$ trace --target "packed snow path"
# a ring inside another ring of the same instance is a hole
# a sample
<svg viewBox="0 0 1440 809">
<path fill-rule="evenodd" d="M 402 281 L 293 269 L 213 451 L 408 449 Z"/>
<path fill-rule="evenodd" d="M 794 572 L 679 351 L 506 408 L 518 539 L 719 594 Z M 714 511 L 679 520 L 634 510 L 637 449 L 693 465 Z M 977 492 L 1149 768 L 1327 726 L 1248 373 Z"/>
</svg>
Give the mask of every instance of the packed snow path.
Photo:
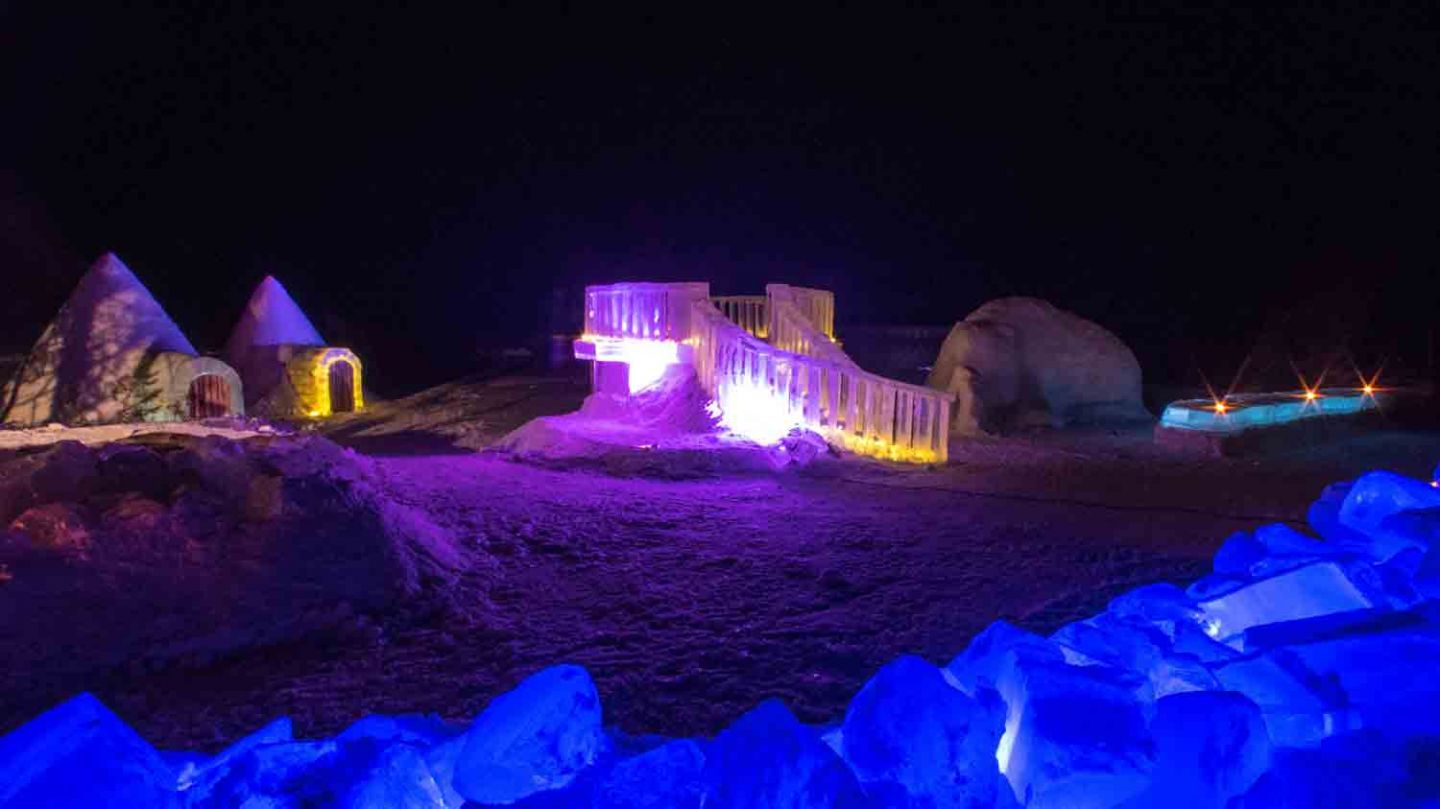
<svg viewBox="0 0 1440 809">
<path fill-rule="evenodd" d="M 253 653 L 205 668 L 122 673 L 92 689 L 146 737 L 164 746 L 218 748 L 278 715 L 291 715 L 304 735 L 330 734 L 369 712 L 433 711 L 464 720 L 529 673 L 562 660 L 583 664 L 596 675 L 609 721 L 628 731 L 694 735 L 714 732 L 768 696 L 780 697 L 807 722 L 833 721 L 867 677 L 898 654 L 915 653 L 943 663 L 993 620 L 1005 619 L 1042 633 L 1101 609 L 1109 598 L 1143 582 L 1194 580 L 1229 532 L 1283 519 L 1297 520 L 1325 484 L 1379 465 L 1423 476 L 1440 447 L 1433 437 L 1394 433 L 1274 461 L 1178 461 L 1146 456 L 1148 437 L 1097 437 L 1093 443 L 978 442 L 965 446 L 965 460 L 939 472 L 849 463 L 793 474 L 668 481 L 540 469 L 481 454 L 377 459 L 393 493 L 454 532 L 474 558 L 475 621 L 448 619 L 401 631 L 368 628 L 340 644 L 317 642 Z M 47 701 L 11 716 L 15 723 L 50 705 Z"/>
</svg>

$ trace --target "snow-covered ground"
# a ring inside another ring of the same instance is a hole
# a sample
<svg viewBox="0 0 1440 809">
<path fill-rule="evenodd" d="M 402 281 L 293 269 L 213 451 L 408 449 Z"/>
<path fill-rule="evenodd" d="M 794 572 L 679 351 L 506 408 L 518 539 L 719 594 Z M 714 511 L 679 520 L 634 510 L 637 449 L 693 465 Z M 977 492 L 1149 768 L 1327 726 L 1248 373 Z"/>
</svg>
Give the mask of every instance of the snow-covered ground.
<svg viewBox="0 0 1440 809">
<path fill-rule="evenodd" d="M 240 419 L 225 419 L 206 422 L 147 422 L 71 427 L 55 424 L 32 428 L 0 428 L 0 450 L 10 450 L 49 445 L 64 441 L 78 441 L 87 445 L 99 445 L 130 439 L 149 434 L 165 434 L 195 436 L 216 436 L 232 439 L 241 439 L 263 435 L 276 435 L 277 428 L 263 422 Z"/>
<path fill-rule="evenodd" d="M 413 455 L 374 459 L 388 496 L 422 511 L 473 558 L 486 561 L 463 575 L 474 606 L 469 618 L 441 615 L 420 624 L 383 625 L 358 639 L 282 646 L 199 667 L 120 673 L 90 685 L 103 700 L 158 745 L 215 748 L 285 713 L 305 736 L 333 732 L 369 712 L 433 711 L 463 720 L 528 673 L 564 660 L 583 664 L 596 676 L 608 721 L 629 732 L 712 733 L 768 696 L 782 697 L 805 722 L 833 721 L 868 675 L 907 651 L 943 663 L 995 618 L 1044 632 L 1099 610 L 1111 596 L 1142 583 L 1196 579 L 1229 532 L 1279 520 L 1298 520 L 1324 485 L 1379 466 L 1426 476 L 1440 448 L 1436 435 L 1381 433 L 1343 445 L 1258 461 L 1173 458 L 1156 452 L 1145 435 L 1094 433 L 958 443 L 949 468 L 930 470 L 851 461 L 816 464 L 799 471 L 680 480 L 536 467 L 492 455 Z M 3 723 L 9 727 L 54 702 L 7 706 Z"/>
<path fill-rule="evenodd" d="M 556 457 L 539 466 L 492 452 L 474 454 L 531 417 L 574 410 L 584 389 L 576 380 L 511 379 L 449 385 L 325 424 L 331 439 L 379 455 L 365 462 L 367 486 L 434 525 L 457 552 L 459 608 L 395 621 L 383 613 L 360 631 L 164 667 L 132 666 L 81 681 L 156 744 L 215 749 L 281 714 L 291 715 L 301 735 L 327 734 L 370 712 L 434 711 L 463 720 L 528 673 L 564 660 L 584 664 L 596 677 L 608 721 L 629 732 L 712 733 L 768 696 L 780 696 L 806 722 L 832 721 L 868 676 L 901 653 L 944 662 L 996 618 L 1044 633 L 1101 609 L 1111 596 L 1139 584 L 1196 579 L 1227 534 L 1272 521 L 1298 522 L 1324 485 L 1380 467 L 1425 477 L 1440 454 L 1440 435 L 1393 430 L 1259 459 L 1208 459 L 1173 455 L 1155 447 L 1147 430 L 1044 433 L 1026 437 L 957 440 L 945 468 L 904 467 L 851 459 L 824 459 L 803 468 L 740 472 L 692 463 L 682 452 L 635 448 L 622 463 L 596 466 L 592 459 Z M 58 695 L 11 692 L 0 703 L 0 731 L 54 703 Z"/>
</svg>

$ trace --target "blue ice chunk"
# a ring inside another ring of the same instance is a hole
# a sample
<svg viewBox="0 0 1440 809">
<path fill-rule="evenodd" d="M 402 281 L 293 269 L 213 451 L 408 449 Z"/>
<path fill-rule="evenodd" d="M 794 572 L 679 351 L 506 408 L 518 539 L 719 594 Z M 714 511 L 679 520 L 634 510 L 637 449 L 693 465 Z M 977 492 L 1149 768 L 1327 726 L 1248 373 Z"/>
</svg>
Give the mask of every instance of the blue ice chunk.
<svg viewBox="0 0 1440 809">
<path fill-rule="evenodd" d="M 1193 582 L 1185 589 L 1186 596 L 1195 601 L 1204 601 L 1239 589 L 1245 586 L 1247 579 L 1229 575 L 1225 575 L 1212 573 Z"/>
<path fill-rule="evenodd" d="M 89 693 L 82 693 L 43 713 L 0 739 L 0 806 L 56 806 L 171 807 L 179 805 L 175 774 L 164 762 L 157 751 Z"/>
<path fill-rule="evenodd" d="M 465 798 L 458 793 L 454 786 L 454 775 L 456 762 L 465 744 L 465 737 L 460 735 L 432 747 L 425 753 L 426 763 L 441 792 L 444 805 L 449 809 L 459 809 L 466 803 Z"/>
<path fill-rule="evenodd" d="M 1344 635 L 1330 639 L 1290 646 L 1276 652 L 1300 662 L 1312 681 L 1323 682 L 1343 693 L 1345 713 L 1342 727 L 1351 729 L 1371 728 L 1401 737 L 1427 735 L 1440 737 L 1440 680 L 1429 675 L 1440 661 L 1440 634 L 1432 625 L 1416 628 Z"/>
<path fill-rule="evenodd" d="M 1440 799 L 1440 769 L 1435 763 L 1440 757 L 1440 739 L 1396 739 L 1377 732 L 1361 730 L 1327 738 L 1314 749 L 1276 749 L 1270 769 L 1242 796 L 1231 802 L 1232 809 L 1360 809 L 1403 806 L 1435 806 Z"/>
<path fill-rule="evenodd" d="M 1176 656 L 1195 659 L 1206 665 L 1213 665 L 1236 659 L 1241 656 L 1238 651 L 1217 641 L 1204 631 L 1199 624 L 1177 623 L 1173 628 L 1171 651 Z"/>
<path fill-rule="evenodd" d="M 771 699 L 760 704 L 719 734 L 706 750 L 702 779 L 705 790 L 703 804 L 707 809 L 737 809 L 762 806 L 777 809 L 799 809 L 803 807 L 857 807 L 869 805 L 854 775 L 837 755 L 817 737 L 814 731 L 800 724 L 781 702 Z"/>
<path fill-rule="evenodd" d="M 1027 647 L 1037 654 L 1058 662 L 1063 660 L 1063 650 L 1056 644 L 1038 635 L 1018 628 L 1004 621 L 995 621 L 973 638 L 968 646 L 945 667 L 945 676 L 950 683 L 973 697 L 985 689 L 994 689 L 997 678 L 1006 665 L 1006 655 L 1018 647 Z"/>
<path fill-rule="evenodd" d="M 1386 603 L 1381 594 L 1375 593 L 1368 582 L 1357 583 L 1346 568 L 1325 560 L 1250 583 L 1238 589 L 1202 601 L 1198 604 L 1203 614 L 1205 631 L 1214 638 L 1228 642 L 1251 627 L 1355 610 L 1366 610 Z"/>
<path fill-rule="evenodd" d="M 367 739 L 345 745 L 326 772 L 324 780 L 301 794 L 310 806 L 320 803 L 353 809 L 442 809 L 446 806 L 441 788 L 437 784 L 420 751 L 411 745 Z"/>
<path fill-rule="evenodd" d="M 1169 649 L 1172 639 L 1165 631 L 1175 632 L 1172 623 L 1148 624 L 1130 622 L 1106 613 L 1089 620 L 1075 622 L 1059 629 L 1051 638 L 1067 650 L 1066 661 L 1081 665 L 1101 664 L 1143 675 L 1150 685 L 1136 695 L 1145 700 L 1179 692 L 1217 688 L 1218 684 L 1199 659 L 1183 654 L 1173 654 Z"/>
<path fill-rule="evenodd" d="M 1276 523 L 1258 527 L 1252 535 L 1262 548 L 1263 557 L 1252 565 L 1248 572 L 1251 577 L 1271 576 L 1322 559 L 1347 561 L 1355 556 L 1354 551 L 1342 544 L 1322 541 L 1303 534 L 1284 524 Z"/>
<path fill-rule="evenodd" d="M 1365 535 L 1366 540 L 1358 550 L 1381 562 L 1408 547 L 1425 547 L 1422 540 L 1386 525 L 1385 519 L 1400 512 L 1440 508 L 1440 490 L 1427 483 L 1389 472 L 1370 472 L 1356 480 L 1339 509 L 1339 521 L 1344 526 Z"/>
<path fill-rule="evenodd" d="M 1138 806 L 1162 806 L 1177 809 L 1225 806 L 1229 799 L 1248 790 L 1270 765 L 1271 746 L 1259 706 L 1241 694 L 1225 691 L 1177 693 L 1158 700 L 1151 729 L 1156 745 L 1156 764 L 1147 787 L 1131 804 Z"/>
<path fill-rule="evenodd" d="M 1191 600 L 1181 588 L 1169 583 L 1157 583 L 1136 588 L 1113 599 L 1107 607 L 1106 613 L 1118 619 L 1134 622 L 1141 622 L 1159 625 L 1167 625 L 1173 622 L 1195 621 L 1198 611 Z"/>
<path fill-rule="evenodd" d="M 645 753 L 619 761 L 597 780 L 590 805 L 596 809 L 684 809 L 700 806 L 702 791 L 701 778 L 706 757 L 697 743 L 686 738 L 667 743 Z"/>
<path fill-rule="evenodd" d="M 455 790 L 469 800 L 482 803 L 510 803 L 537 792 L 564 787 L 606 750 L 606 739 L 601 727 L 601 704 L 593 682 L 585 668 L 574 665 L 558 665 L 532 675 L 513 690 L 494 699 L 475 720 L 465 737 L 466 741 L 456 761 L 453 782 Z"/>
<path fill-rule="evenodd" d="M 843 755 L 870 797 L 885 806 L 961 807 L 1010 805 L 1014 795 L 999 771 L 994 753 L 1003 729 L 1000 712 L 976 701 L 947 683 L 939 668 L 915 656 L 902 656 L 881 669 L 852 700 L 845 717 L 842 734 Z M 991 690 L 982 692 L 996 698 Z"/>
<path fill-rule="evenodd" d="M 293 726 L 289 717 L 281 717 L 235 742 L 215 756 L 189 766 L 177 768 L 179 789 L 186 792 L 186 801 L 192 801 L 207 796 L 211 787 L 222 778 L 227 771 L 241 756 L 260 745 L 293 741 Z"/>
<path fill-rule="evenodd" d="M 433 715 L 412 714 L 395 716 L 378 714 L 371 714 L 357 721 L 348 727 L 336 737 L 336 741 L 347 742 L 362 739 L 371 739 L 403 742 L 423 749 L 446 741 L 463 733 L 465 728 L 455 726 Z"/>
<path fill-rule="evenodd" d="M 382 807 L 403 807 L 407 809 L 441 809 L 447 805 L 420 751 L 409 745 L 373 739 L 361 739 L 347 743 L 326 742 L 294 742 L 258 745 L 240 757 L 203 797 L 186 792 L 191 807 L 265 806 L 337 806 L 355 809 L 378 809 Z"/>
<path fill-rule="evenodd" d="M 297 781 L 317 762 L 335 753 L 337 746 L 332 741 L 296 741 L 258 744 L 239 754 L 225 767 L 211 769 L 182 794 L 189 807 L 284 806 L 292 804 Z"/>
<path fill-rule="evenodd" d="M 1275 746 L 1296 747 L 1311 747 L 1343 726 L 1345 697 L 1342 691 L 1330 684 L 1315 680 L 1299 661 L 1280 651 L 1239 659 L 1215 668 L 1213 672 L 1225 689 L 1241 693 L 1260 706 L 1269 737 Z"/>
<path fill-rule="evenodd" d="M 1240 531 L 1229 536 L 1214 555 L 1212 565 L 1214 573 L 1224 576 L 1235 577 L 1249 577 L 1252 566 L 1264 559 L 1266 552 L 1264 545 L 1249 531 Z"/>
<path fill-rule="evenodd" d="M 1319 498 L 1312 503 L 1307 510 L 1306 521 L 1313 531 L 1326 541 L 1338 545 L 1353 548 L 1363 548 L 1367 541 L 1363 533 L 1344 525 L 1340 520 L 1340 511 L 1353 485 L 1353 481 L 1330 484 L 1322 492 Z"/>
<path fill-rule="evenodd" d="M 1006 726 L 995 755 L 1019 802 L 1028 807 L 1065 807 L 1116 806 L 1143 789 L 1154 759 L 1154 744 L 1148 732 L 1149 704 L 1138 695 L 1143 681 L 1138 675 L 1104 666 L 1074 666 L 1045 657 L 1023 647 L 1012 650 L 996 684 L 1007 706 Z"/>
</svg>

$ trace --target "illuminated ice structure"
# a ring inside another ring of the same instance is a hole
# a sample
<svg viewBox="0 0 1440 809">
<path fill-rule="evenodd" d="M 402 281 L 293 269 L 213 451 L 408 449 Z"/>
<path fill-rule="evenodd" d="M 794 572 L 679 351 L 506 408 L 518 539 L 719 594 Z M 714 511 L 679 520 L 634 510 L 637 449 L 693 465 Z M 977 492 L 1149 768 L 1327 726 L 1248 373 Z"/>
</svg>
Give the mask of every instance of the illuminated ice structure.
<svg viewBox="0 0 1440 809">
<path fill-rule="evenodd" d="M 1380 406 L 1382 394 L 1368 385 L 1357 389 L 1302 390 L 1291 393 L 1250 394 L 1233 395 L 1215 399 L 1196 399 L 1176 401 L 1167 406 L 1161 418 L 1161 426 L 1167 428 L 1226 434 L 1252 429 L 1283 425 L 1303 420 L 1325 417 L 1349 416 L 1375 410 Z"/>
<path fill-rule="evenodd" d="M 585 332 L 574 345 L 577 358 L 594 361 L 592 379 L 595 392 L 629 396 L 656 382 L 670 365 L 692 365 L 724 428 L 765 445 L 774 443 L 796 428 L 807 429 L 852 452 L 894 460 L 925 463 L 946 461 L 951 394 L 887 379 L 860 369 L 834 340 L 834 296 L 828 291 L 771 284 L 763 296 L 710 297 L 707 283 L 624 283 L 586 288 Z"/>
<path fill-rule="evenodd" d="M 421 716 L 368 716 L 331 739 L 295 740 L 287 718 L 271 723 L 215 755 L 157 751 L 89 694 L 66 701 L 0 739 L 0 806 L 235 806 L 460 807 L 464 805 L 539 807 L 1268 807 L 1440 806 L 1440 521 L 1440 489 L 1428 482 L 1376 471 L 1326 489 L 1307 516 L 1316 538 L 1279 523 L 1231 536 L 1214 558 L 1214 572 L 1184 589 L 1168 584 L 1146 585 L 1115 598 L 1102 613 L 1042 636 L 996 621 L 945 667 L 906 655 L 879 670 L 830 726 L 807 727 L 776 699 L 763 702 L 710 740 L 634 737 L 604 725 L 599 693 L 585 668 L 568 664 L 542 670 L 491 702 L 468 724 Z"/>
<path fill-rule="evenodd" d="M 258 284 L 226 344 L 226 357 L 239 371 L 245 385 L 248 407 L 258 414 L 274 418 L 316 418 L 363 409 L 362 368 L 359 358 L 347 348 L 328 345 L 279 281 L 269 275 Z"/>
</svg>

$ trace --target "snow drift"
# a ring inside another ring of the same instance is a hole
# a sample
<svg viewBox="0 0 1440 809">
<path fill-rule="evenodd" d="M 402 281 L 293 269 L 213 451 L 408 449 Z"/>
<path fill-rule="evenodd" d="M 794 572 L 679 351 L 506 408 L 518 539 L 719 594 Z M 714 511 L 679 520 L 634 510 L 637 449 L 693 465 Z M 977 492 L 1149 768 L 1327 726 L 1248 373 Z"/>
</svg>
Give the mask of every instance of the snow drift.
<svg viewBox="0 0 1440 809">
<path fill-rule="evenodd" d="M 1167 584 L 1142 587 L 1116 598 L 1104 612 L 1042 637 L 997 621 L 943 668 L 906 656 L 885 667 L 854 697 L 842 723 L 817 729 L 802 724 L 777 700 L 763 702 L 712 739 L 636 738 L 604 726 L 597 688 L 583 668 L 565 664 L 541 671 L 494 700 L 468 725 L 415 716 L 368 716 L 330 740 L 294 740 L 283 718 L 215 755 L 157 752 L 89 695 L 78 696 L 42 714 L 0 741 L 0 802 L 204 806 L 301 805 L 457 807 L 471 803 L 532 807 L 1013 807 L 1217 807 L 1434 805 L 1440 798 L 1440 684 L 1426 675 L 1440 658 L 1440 492 L 1421 482 L 1377 472 L 1327 490 L 1310 514 L 1318 539 L 1275 525 L 1233 537 L 1216 557 L 1215 572 L 1184 590 Z"/>
</svg>

